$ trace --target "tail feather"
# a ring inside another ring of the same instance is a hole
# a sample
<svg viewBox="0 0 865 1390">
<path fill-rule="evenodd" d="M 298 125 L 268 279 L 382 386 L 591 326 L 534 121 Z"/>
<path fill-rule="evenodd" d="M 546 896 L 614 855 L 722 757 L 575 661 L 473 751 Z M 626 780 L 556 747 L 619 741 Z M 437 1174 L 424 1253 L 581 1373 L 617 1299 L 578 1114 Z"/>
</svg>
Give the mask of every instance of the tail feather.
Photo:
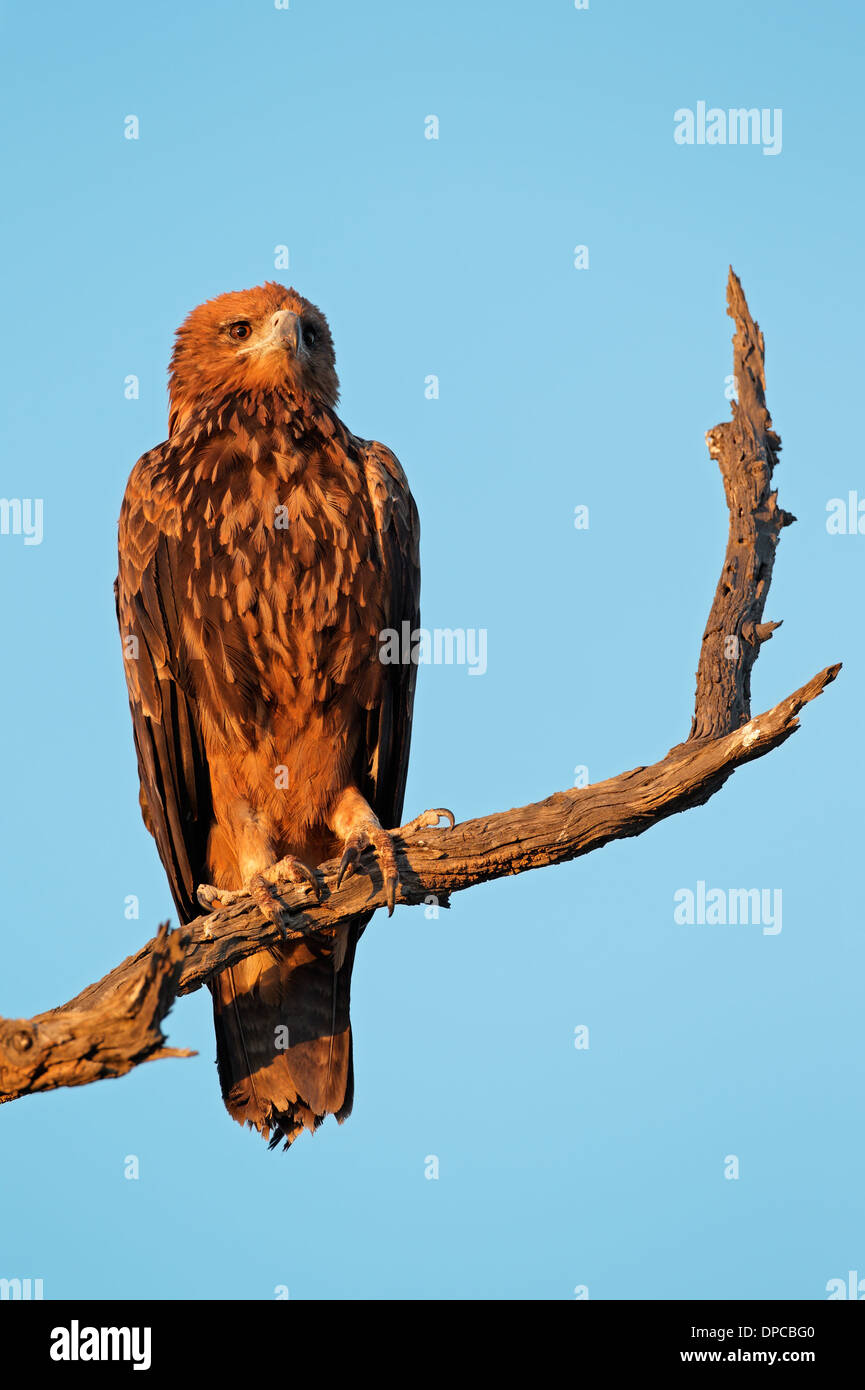
<svg viewBox="0 0 865 1390">
<path fill-rule="evenodd" d="M 350 927 L 344 949 L 314 949 L 305 941 L 295 941 L 251 955 L 211 980 L 219 1076 L 224 1102 L 233 1119 L 257 1129 L 273 1148 L 284 1140 L 286 1149 L 304 1129 L 315 1130 L 330 1113 L 341 1123 L 351 1111 L 353 1096 L 353 1055 L 349 1012 L 351 974 L 359 926 Z"/>
</svg>

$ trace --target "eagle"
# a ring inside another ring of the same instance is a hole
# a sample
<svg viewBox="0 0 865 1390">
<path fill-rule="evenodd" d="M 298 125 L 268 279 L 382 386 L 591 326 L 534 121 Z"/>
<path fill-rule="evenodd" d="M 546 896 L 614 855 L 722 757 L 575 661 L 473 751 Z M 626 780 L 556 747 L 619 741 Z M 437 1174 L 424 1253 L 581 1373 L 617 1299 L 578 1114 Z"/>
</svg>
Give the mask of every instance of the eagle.
<svg viewBox="0 0 865 1390">
<path fill-rule="evenodd" d="M 324 313 L 294 290 L 271 281 L 253 289 L 218 295 L 195 308 L 178 330 L 169 367 L 169 438 L 137 460 L 121 508 L 116 596 L 145 824 L 154 837 L 181 922 L 250 893 L 270 920 L 282 922 L 275 872 L 320 897 L 319 865 L 340 855 L 338 882 L 372 849 L 392 913 L 400 880 L 390 827 L 400 824 L 408 764 L 416 664 L 382 662 L 382 633 L 419 625 L 419 520 L 404 472 L 389 448 L 354 436 L 335 413 L 339 389 L 332 336 Z M 354 1102 L 350 985 L 356 945 L 371 912 L 344 923 L 330 940 L 308 933 L 255 952 L 211 979 L 219 1082 L 229 1115 L 286 1150 L 301 1131 L 316 1129 L 329 1113 L 344 1121 Z M 412 826 L 454 822 L 450 812 L 434 810 L 417 817 Z"/>
</svg>

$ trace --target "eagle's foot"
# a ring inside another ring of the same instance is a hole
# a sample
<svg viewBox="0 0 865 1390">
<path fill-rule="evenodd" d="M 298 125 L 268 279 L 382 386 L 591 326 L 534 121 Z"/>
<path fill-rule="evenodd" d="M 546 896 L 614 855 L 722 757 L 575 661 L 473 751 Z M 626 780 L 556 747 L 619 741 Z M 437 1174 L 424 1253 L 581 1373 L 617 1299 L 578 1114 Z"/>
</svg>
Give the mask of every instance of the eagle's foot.
<svg viewBox="0 0 865 1390">
<path fill-rule="evenodd" d="M 448 824 L 443 828 L 452 829 L 455 824 L 455 818 L 453 812 L 445 808 L 435 808 L 424 812 L 400 828 L 399 832 L 400 836 L 427 828 L 439 828 L 439 823 L 443 818 Z"/>
<path fill-rule="evenodd" d="M 313 871 L 301 861 L 293 856 L 287 856 L 253 876 L 247 882 L 247 891 L 255 900 L 263 915 L 287 937 L 289 924 L 303 934 L 308 934 L 296 921 L 291 921 L 291 914 L 281 901 L 280 890 L 287 883 L 311 888 L 315 903 L 321 902 L 321 887 Z"/>
<path fill-rule="evenodd" d="M 258 879 L 275 892 L 278 892 L 279 886 L 285 882 L 300 886 L 309 886 L 317 903 L 321 902 L 322 893 L 320 883 L 314 871 L 302 861 L 294 856 L 288 855 L 264 869 L 250 880 L 250 886 Z"/>
<path fill-rule="evenodd" d="M 382 876 L 389 916 L 393 913 L 399 881 L 399 877 L 393 840 L 389 833 L 372 821 L 364 821 L 355 827 L 346 837 L 336 883 L 336 887 L 354 872 L 357 861 L 365 849 L 372 848 L 378 861 Z"/>
<path fill-rule="evenodd" d="M 337 889 L 344 879 L 353 873 L 360 855 L 367 849 L 373 849 L 381 870 L 389 916 L 393 913 L 400 881 L 393 836 L 381 827 L 370 813 L 354 825 L 346 836 L 336 884 Z M 443 818 L 450 829 L 456 823 L 453 813 L 447 809 L 437 808 L 424 812 L 399 829 L 400 836 L 420 829 L 437 827 Z"/>
<path fill-rule="evenodd" d="M 313 871 L 300 860 L 292 856 L 287 856 L 271 866 L 251 876 L 242 889 L 236 890 L 220 888 L 210 884 L 199 885 L 196 894 L 199 904 L 210 911 L 228 907 L 245 897 L 252 896 L 266 918 L 285 933 L 288 914 L 279 897 L 279 888 L 286 883 L 309 886 L 312 890 L 315 902 L 321 902 L 321 887 Z"/>
<path fill-rule="evenodd" d="M 294 856 L 288 855 L 249 878 L 245 891 L 254 898 L 263 915 L 279 930 L 285 942 L 301 936 L 314 956 L 333 956 L 338 969 L 344 957 L 345 943 L 334 942 L 332 933 L 324 933 L 313 924 L 306 924 L 298 908 L 290 909 L 280 899 L 288 884 L 310 888 L 310 903 L 316 905 L 322 902 L 322 884 L 314 871 Z"/>
</svg>

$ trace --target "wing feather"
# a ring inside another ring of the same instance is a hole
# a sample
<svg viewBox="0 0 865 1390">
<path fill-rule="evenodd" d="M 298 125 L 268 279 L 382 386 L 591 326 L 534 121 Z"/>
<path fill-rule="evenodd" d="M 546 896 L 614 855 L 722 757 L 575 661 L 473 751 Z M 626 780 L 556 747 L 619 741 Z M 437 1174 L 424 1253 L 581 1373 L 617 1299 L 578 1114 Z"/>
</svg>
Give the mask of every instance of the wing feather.
<svg viewBox="0 0 865 1390">
<path fill-rule="evenodd" d="M 178 532 L 170 503 L 161 517 L 135 490 L 142 480 L 134 472 L 127 491 L 120 523 L 119 572 L 115 588 L 118 621 L 127 654 L 125 663 L 145 823 L 155 838 L 179 914 L 185 922 L 200 914 L 194 890 L 206 877 L 207 842 L 212 819 L 210 781 L 195 697 L 185 656 L 181 624 Z"/>
<path fill-rule="evenodd" d="M 403 470 L 393 453 L 380 443 L 360 441 L 368 490 L 373 505 L 383 569 L 386 616 L 385 626 L 402 633 L 402 622 L 408 622 L 412 632 L 420 625 L 419 517 Z M 417 666 L 412 662 L 386 665 L 381 701 L 367 715 L 366 740 L 367 764 L 361 788 L 384 826 L 390 829 L 400 824 L 408 767 Z"/>
</svg>

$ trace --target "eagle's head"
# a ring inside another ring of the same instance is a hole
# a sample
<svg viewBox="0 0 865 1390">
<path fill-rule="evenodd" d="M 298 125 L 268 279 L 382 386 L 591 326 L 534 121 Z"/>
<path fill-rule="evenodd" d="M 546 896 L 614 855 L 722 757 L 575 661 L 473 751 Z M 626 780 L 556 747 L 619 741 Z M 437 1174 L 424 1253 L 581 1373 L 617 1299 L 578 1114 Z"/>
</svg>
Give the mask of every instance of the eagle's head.
<svg viewBox="0 0 865 1390">
<path fill-rule="evenodd" d="M 178 330 L 169 373 L 169 428 L 172 433 L 191 413 L 210 404 L 216 405 L 231 394 L 280 392 L 299 401 L 333 407 L 337 403 L 339 389 L 332 338 L 327 321 L 321 311 L 294 290 L 270 281 L 260 287 L 218 295 L 195 308 Z"/>
</svg>

